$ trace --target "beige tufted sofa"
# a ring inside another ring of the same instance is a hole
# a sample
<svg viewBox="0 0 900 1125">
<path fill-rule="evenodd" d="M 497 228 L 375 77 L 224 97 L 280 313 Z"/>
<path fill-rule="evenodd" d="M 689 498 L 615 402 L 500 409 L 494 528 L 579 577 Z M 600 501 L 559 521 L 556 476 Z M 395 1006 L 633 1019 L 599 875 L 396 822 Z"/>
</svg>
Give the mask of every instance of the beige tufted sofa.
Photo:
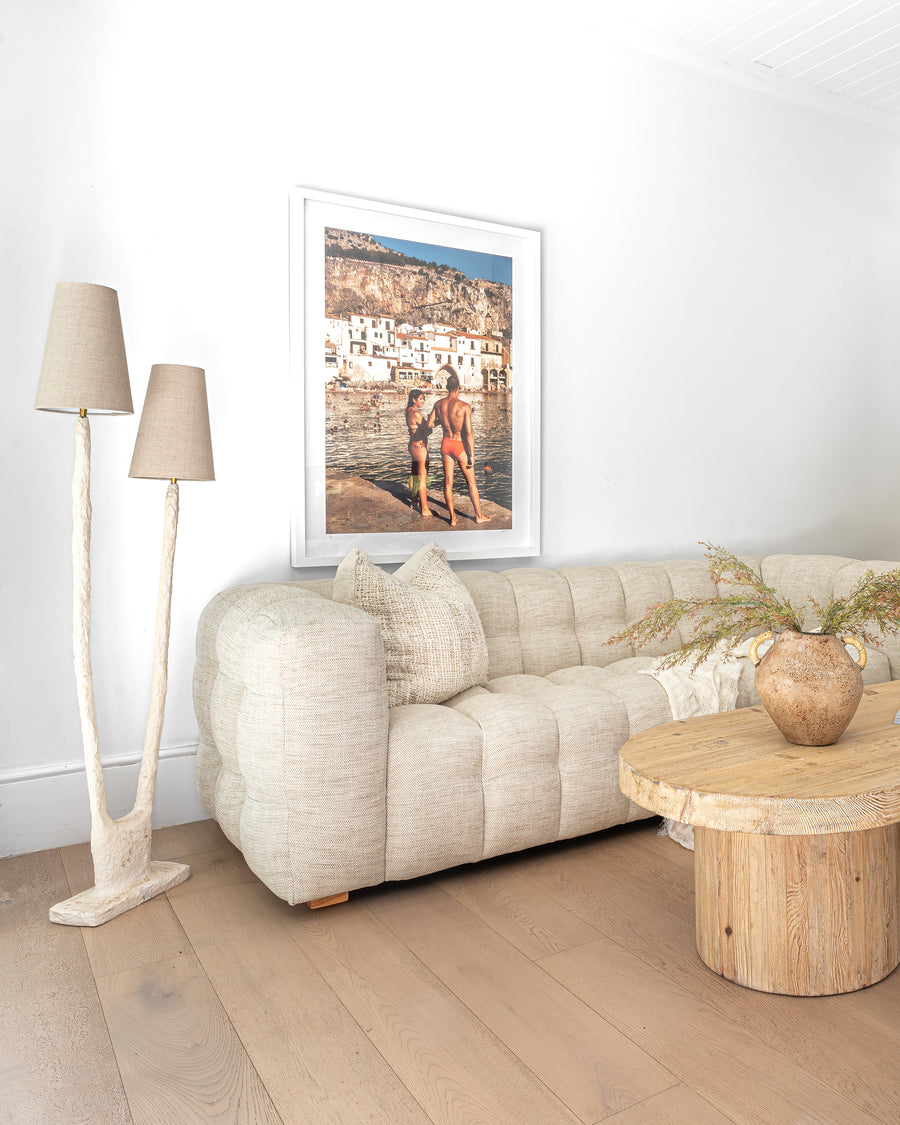
<svg viewBox="0 0 900 1125">
<path fill-rule="evenodd" d="M 618 751 L 631 734 L 672 719 L 666 690 L 652 677 L 639 672 L 682 641 L 679 635 L 639 655 L 603 642 L 659 600 L 712 593 L 705 559 L 563 568 L 457 572 L 477 606 L 489 650 L 489 680 L 442 703 L 387 707 L 385 661 L 379 621 L 357 608 L 332 601 L 330 580 L 242 586 L 218 594 L 205 609 L 198 630 L 194 696 L 200 730 L 197 775 L 202 802 L 262 881 L 288 903 L 307 902 L 389 880 L 400 880 L 602 829 L 651 815 L 625 798 L 618 787 Z M 798 605 L 848 590 L 867 568 L 891 570 L 897 563 L 863 562 L 838 557 L 776 555 L 751 561 L 767 583 Z M 870 684 L 900 677 L 900 639 L 891 637 L 870 653 L 864 677 Z M 747 661 L 741 675 L 738 706 L 758 703 Z"/>
</svg>

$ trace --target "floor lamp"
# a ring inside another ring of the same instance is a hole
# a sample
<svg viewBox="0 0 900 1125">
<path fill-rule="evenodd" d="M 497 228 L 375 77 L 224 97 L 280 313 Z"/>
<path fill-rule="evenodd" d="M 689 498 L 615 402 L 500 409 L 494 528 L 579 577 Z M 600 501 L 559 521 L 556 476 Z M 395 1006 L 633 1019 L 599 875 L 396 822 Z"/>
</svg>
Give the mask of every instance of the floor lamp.
<svg viewBox="0 0 900 1125">
<path fill-rule="evenodd" d="M 73 491 L 73 563 L 74 585 L 73 634 L 76 682 L 91 816 L 91 841 L 95 886 L 51 908 L 49 920 L 63 924 L 96 926 L 188 878 L 188 866 L 149 860 L 153 793 L 164 702 L 169 606 L 175 527 L 167 512 L 162 572 L 169 574 L 166 592 L 161 585 L 151 710 L 135 806 L 125 817 L 113 821 L 107 809 L 93 693 L 90 651 L 90 434 L 88 413 L 133 413 L 116 291 L 97 285 L 61 283 L 55 295 L 36 402 L 36 409 L 78 413 Z M 164 619 L 164 637 L 160 637 L 160 621 Z"/>
</svg>

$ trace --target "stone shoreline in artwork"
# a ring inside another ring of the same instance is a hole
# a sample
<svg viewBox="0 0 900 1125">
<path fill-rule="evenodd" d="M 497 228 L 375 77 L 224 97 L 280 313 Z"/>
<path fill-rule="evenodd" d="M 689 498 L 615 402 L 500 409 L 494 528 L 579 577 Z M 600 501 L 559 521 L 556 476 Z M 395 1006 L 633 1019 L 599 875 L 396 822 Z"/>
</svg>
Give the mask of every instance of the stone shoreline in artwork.
<svg viewBox="0 0 900 1125">
<path fill-rule="evenodd" d="M 488 523 L 477 524 L 465 484 L 460 479 L 454 491 L 454 505 L 458 521 L 456 527 L 450 528 L 448 510 L 443 497 L 443 486 L 440 472 L 434 475 L 437 487 L 428 488 L 428 501 L 433 513 L 431 518 L 423 518 L 411 504 L 407 485 L 394 479 L 366 478 L 337 470 L 326 470 L 326 534 L 396 533 L 437 531 L 508 530 L 512 528 L 512 512 L 498 504 L 482 500 L 483 513 L 491 518 Z"/>
</svg>

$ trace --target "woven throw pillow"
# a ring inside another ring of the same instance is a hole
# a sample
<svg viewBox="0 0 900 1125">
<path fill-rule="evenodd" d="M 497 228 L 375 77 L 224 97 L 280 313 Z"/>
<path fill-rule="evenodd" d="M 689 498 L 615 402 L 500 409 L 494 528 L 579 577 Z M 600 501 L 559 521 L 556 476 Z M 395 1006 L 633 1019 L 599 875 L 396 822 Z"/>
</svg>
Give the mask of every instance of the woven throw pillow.
<svg viewBox="0 0 900 1125">
<path fill-rule="evenodd" d="M 337 568 L 332 599 L 361 609 L 380 619 L 386 655 L 389 706 L 414 703 L 439 703 L 472 686 L 486 682 L 488 671 L 488 652 L 482 625 L 471 596 L 447 563 L 444 551 L 434 543 L 424 546 L 392 575 L 373 564 L 364 550 L 354 548 Z"/>
</svg>

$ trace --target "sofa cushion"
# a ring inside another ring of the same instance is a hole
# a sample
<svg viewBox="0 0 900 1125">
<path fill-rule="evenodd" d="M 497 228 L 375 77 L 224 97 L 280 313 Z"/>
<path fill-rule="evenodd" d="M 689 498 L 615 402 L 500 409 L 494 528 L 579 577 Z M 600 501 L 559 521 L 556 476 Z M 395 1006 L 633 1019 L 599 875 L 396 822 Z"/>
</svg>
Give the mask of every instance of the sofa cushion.
<svg viewBox="0 0 900 1125">
<path fill-rule="evenodd" d="M 389 707 L 417 703 L 438 703 L 488 679 L 488 656 L 484 632 L 472 598 L 447 563 L 444 551 L 433 542 L 422 548 L 392 575 L 373 564 L 364 550 L 353 549 L 338 567 L 334 583 L 333 600 L 356 606 L 380 620 L 385 650 Z"/>
</svg>

